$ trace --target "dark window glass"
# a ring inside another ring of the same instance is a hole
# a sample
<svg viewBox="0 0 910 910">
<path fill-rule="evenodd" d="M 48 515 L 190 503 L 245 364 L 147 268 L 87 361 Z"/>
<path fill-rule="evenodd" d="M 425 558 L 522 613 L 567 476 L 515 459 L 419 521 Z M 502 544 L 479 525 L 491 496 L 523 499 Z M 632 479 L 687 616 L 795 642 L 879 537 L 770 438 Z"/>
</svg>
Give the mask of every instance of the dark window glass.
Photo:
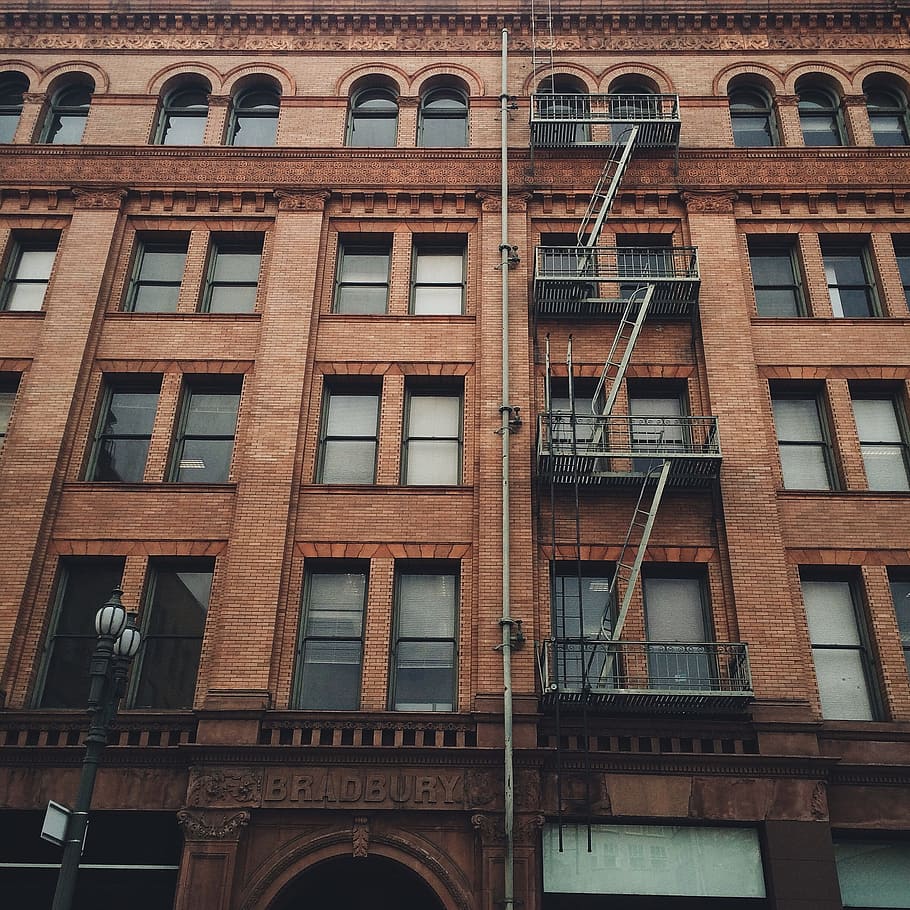
<svg viewBox="0 0 910 910">
<path fill-rule="evenodd" d="M 115 379 L 108 384 L 104 394 L 103 409 L 96 430 L 93 451 L 87 476 L 88 480 L 103 481 L 142 482 L 159 398 L 160 377 L 141 382 L 137 379 L 125 384 L 118 384 Z"/>
<path fill-rule="evenodd" d="M 826 490 L 834 488 L 833 461 L 828 440 L 826 424 L 822 416 L 821 403 L 815 394 L 803 396 L 795 395 L 772 395 L 774 421 L 777 435 L 785 489 Z"/>
<path fill-rule="evenodd" d="M 307 573 L 304 588 L 304 600 L 293 707 L 314 710 L 358 710 L 360 703 L 363 623 L 367 591 L 367 572 L 354 566 L 319 569 Z"/>
<path fill-rule="evenodd" d="M 538 134 L 544 143 L 568 146 L 590 142 L 591 138 L 590 123 L 591 114 L 589 94 L 585 85 L 574 77 L 564 74 L 554 74 L 546 79 L 539 85 L 536 100 L 538 115 L 543 122 L 543 127 Z"/>
<path fill-rule="evenodd" d="M 550 438 L 555 444 L 573 444 L 582 447 L 593 439 L 597 424 L 593 419 L 595 413 L 593 400 L 594 384 L 590 380 L 574 378 L 571 395 L 567 380 L 555 380 L 552 384 L 550 403 L 550 412 L 552 416 L 548 430 Z"/>
<path fill-rule="evenodd" d="M 161 108 L 156 139 L 157 144 L 169 146 L 183 145 L 188 146 L 199 145 L 203 142 L 208 111 L 208 91 L 200 85 L 174 90 L 167 95 Z"/>
<path fill-rule="evenodd" d="M 587 685 L 594 687 L 613 684 L 615 680 L 615 656 L 609 656 L 605 648 L 596 646 L 612 633 L 613 616 L 609 599 L 609 591 L 613 570 L 610 565 L 584 563 L 579 570 L 577 564 L 556 564 L 553 580 L 552 611 L 552 626 L 558 643 L 554 654 L 557 678 L 562 686 L 577 687 Z"/>
<path fill-rule="evenodd" d="M 822 241 L 822 252 L 830 299 L 834 315 L 849 318 L 869 317 L 878 315 L 877 293 L 873 280 L 867 245 L 861 241 L 850 243 Z"/>
<path fill-rule="evenodd" d="M 468 107 L 466 97 L 461 91 L 451 88 L 441 88 L 427 92 L 421 100 L 420 111 L 419 145 L 423 147 L 465 147 L 467 143 L 467 119 Z"/>
<path fill-rule="evenodd" d="M 629 383 L 630 438 L 633 451 L 645 453 L 661 453 L 686 451 L 691 445 L 687 425 L 683 419 L 688 413 L 688 405 L 684 391 L 655 384 L 644 383 L 640 385 Z M 662 466 L 664 458 L 633 458 L 633 471 L 646 472 Z"/>
<path fill-rule="evenodd" d="M 0 374 L 0 450 L 1 452 L 8 431 L 11 414 L 18 386 L 18 377 L 13 374 Z"/>
<path fill-rule="evenodd" d="M 714 689 L 718 675 L 713 656 L 707 649 L 697 646 L 714 638 L 709 632 L 707 620 L 707 596 L 703 577 L 678 577 L 647 575 L 642 580 L 646 626 L 650 687 L 660 689 Z"/>
<path fill-rule="evenodd" d="M 188 245 L 188 236 L 174 237 L 146 238 L 139 241 L 135 257 L 133 272 L 127 296 L 126 310 L 139 313 L 153 313 L 176 312 Z"/>
<path fill-rule="evenodd" d="M 124 559 L 75 560 L 62 565 L 57 588 L 56 604 L 44 660 L 43 681 L 39 703 L 42 708 L 85 708 L 89 692 L 88 676 L 90 659 L 96 644 L 95 615 L 108 599 L 113 589 L 119 586 L 124 566 Z"/>
<path fill-rule="evenodd" d="M 354 94 L 351 104 L 347 145 L 353 147 L 394 147 L 397 143 L 398 119 L 398 101 L 393 91 L 383 88 L 368 88 Z"/>
<path fill-rule="evenodd" d="M 42 142 L 54 144 L 77 144 L 81 141 L 91 102 L 92 88 L 87 85 L 71 85 L 57 91 L 53 96 L 47 112 L 41 138 Z"/>
<path fill-rule="evenodd" d="M 255 308 L 262 254 L 262 236 L 244 238 L 221 237 L 215 239 L 211 248 L 206 285 L 203 297 L 203 311 L 214 313 L 253 313 Z"/>
<path fill-rule="evenodd" d="M 905 661 L 910 671 L 910 575 L 903 570 L 892 574 L 890 580 L 891 593 Z"/>
<path fill-rule="evenodd" d="M 853 397 L 853 408 L 869 489 L 884 491 L 910 491 L 908 480 L 908 453 L 904 435 L 905 415 L 895 397 Z"/>
<path fill-rule="evenodd" d="M 408 393 L 406 401 L 405 428 L 403 462 L 404 483 L 411 485 L 436 485 L 459 484 L 461 477 L 462 444 L 461 433 L 461 395 L 419 391 Z"/>
<path fill-rule="evenodd" d="M 234 102 L 231 125 L 229 133 L 229 144 L 233 146 L 251 146 L 270 147 L 275 145 L 277 131 L 280 97 L 277 91 L 267 88 L 255 88 L 239 95 Z"/>
<path fill-rule="evenodd" d="M 869 657 L 859 616 L 859 597 L 853 581 L 812 575 L 804 572 L 801 576 L 801 584 L 823 716 L 828 719 L 851 720 L 873 720 L 875 715 L 871 684 Z"/>
<path fill-rule="evenodd" d="M 375 482 L 380 395 L 378 390 L 348 388 L 332 389 L 327 387 L 324 393 L 319 465 L 317 472 L 317 482 L 331 484 L 370 484 Z"/>
<path fill-rule="evenodd" d="M 398 573 L 396 580 L 395 630 L 392 655 L 391 683 L 392 689 L 391 704 L 392 710 L 413 711 L 452 711 L 455 707 L 456 673 L 456 645 L 458 581 L 454 571 L 436 573 L 431 571 L 411 572 Z"/>
<path fill-rule="evenodd" d="M 214 563 L 211 559 L 187 559 L 151 562 L 148 586 L 142 617 L 142 647 L 135 673 L 132 707 L 140 708 L 175 709 L 192 707 L 195 690 L 205 622 L 210 600 Z"/>
<path fill-rule="evenodd" d="M 902 235 L 893 237 L 895 251 L 898 268 L 905 297 L 908 307 L 910 307 L 910 239 Z"/>
<path fill-rule="evenodd" d="M 352 240 L 342 242 L 339 249 L 339 261 L 334 300 L 334 312 L 341 314 L 378 314 L 386 312 L 388 303 L 391 243 L 380 239 L 367 242 Z"/>
<path fill-rule="evenodd" d="M 412 295 L 412 312 L 417 315 L 438 315 L 461 314 L 464 310 L 465 267 L 465 245 L 445 246 L 429 242 L 420 242 L 415 246 L 414 255 Z"/>
<path fill-rule="evenodd" d="M 814 147 L 823 146 L 843 146 L 845 142 L 838 101 L 832 94 L 820 89 L 807 88 L 797 90 L 799 118 L 805 145 Z"/>
<path fill-rule="evenodd" d="M 905 96 L 899 91 L 883 87 L 866 88 L 866 104 L 875 146 L 905 146 L 910 144 L 910 130 L 908 130 L 908 106 Z"/>
<path fill-rule="evenodd" d="M 186 389 L 182 405 L 172 470 L 172 479 L 177 482 L 196 483 L 223 483 L 228 481 L 235 434 L 241 382 L 232 380 L 223 383 L 191 382 Z"/>
<path fill-rule="evenodd" d="M 0 298 L 0 310 L 13 311 L 38 311 L 42 309 L 57 249 L 57 237 L 39 236 L 31 237 L 25 235 L 12 241 Z"/>
<path fill-rule="evenodd" d="M 729 93 L 729 102 L 735 147 L 770 147 L 778 144 L 776 126 L 770 98 L 763 90 L 752 87 L 739 87 Z"/>
<path fill-rule="evenodd" d="M 13 142 L 22 111 L 24 93 L 28 90 L 28 79 L 22 74 L 13 72 L 0 75 L 0 143 L 9 143 Z"/>
<path fill-rule="evenodd" d="M 800 280 L 800 271 L 796 261 L 796 248 L 794 243 L 776 243 L 762 246 L 758 242 L 750 240 L 749 247 L 750 264 L 758 315 L 765 317 L 797 317 L 805 314 L 804 300 Z"/>
</svg>

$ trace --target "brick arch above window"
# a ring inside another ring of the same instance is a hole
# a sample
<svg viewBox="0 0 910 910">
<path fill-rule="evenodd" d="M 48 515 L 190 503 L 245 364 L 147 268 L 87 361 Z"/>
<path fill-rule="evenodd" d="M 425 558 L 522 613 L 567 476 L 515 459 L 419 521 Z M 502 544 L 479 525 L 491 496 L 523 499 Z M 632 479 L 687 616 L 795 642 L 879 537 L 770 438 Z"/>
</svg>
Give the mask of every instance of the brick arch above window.
<svg viewBox="0 0 910 910">
<path fill-rule="evenodd" d="M 760 63 L 742 62 L 730 66 L 723 70 L 715 77 L 712 87 L 714 94 L 719 96 L 728 95 L 731 89 L 748 85 L 756 85 L 772 95 L 784 93 L 785 87 L 784 76 L 780 71 Z"/>
<path fill-rule="evenodd" d="M 149 82 L 147 86 L 147 93 L 153 95 L 159 95 L 163 92 L 171 91 L 184 79 L 190 81 L 194 78 L 207 81 L 211 94 L 222 94 L 224 87 L 224 80 L 221 73 L 213 67 L 200 63 L 187 63 L 174 65 L 158 71 Z"/>
<path fill-rule="evenodd" d="M 785 73 L 784 81 L 786 94 L 795 94 L 797 90 L 797 83 L 801 86 L 810 82 L 822 86 L 840 97 L 848 93 L 851 80 L 846 70 L 829 64 L 811 62 L 796 65 Z"/>
<path fill-rule="evenodd" d="M 376 62 L 373 64 L 364 64 L 347 71 L 336 83 L 334 92 L 337 96 L 348 97 L 353 92 L 369 86 L 375 82 L 377 87 L 391 88 L 398 95 L 407 94 L 406 88 L 410 79 L 402 68 Z"/>
<path fill-rule="evenodd" d="M 523 88 L 525 93 L 529 94 L 542 91 L 540 86 L 549 82 L 550 78 L 574 80 L 589 94 L 597 92 L 598 78 L 594 72 L 585 67 L 561 62 L 559 65 L 540 67 L 526 79 Z"/>
<path fill-rule="evenodd" d="M 660 94 L 673 94 L 677 91 L 672 80 L 667 73 L 660 69 L 646 63 L 631 63 L 613 68 L 604 73 L 600 81 L 600 91 L 607 92 L 614 92 L 624 83 L 643 83 L 652 85 L 655 93 Z"/>
<path fill-rule="evenodd" d="M 0 60 L 0 74 L 7 76 L 21 75 L 27 81 L 28 85 L 27 92 L 37 91 L 42 78 L 41 72 L 31 64 L 25 61 L 17 59 L 11 59 L 7 60 Z"/>
<path fill-rule="evenodd" d="M 108 74 L 102 68 L 91 62 L 78 60 L 67 62 L 50 68 L 43 73 L 38 84 L 33 87 L 33 91 L 43 91 L 50 94 L 69 82 L 91 81 L 93 94 L 105 94 L 110 87 Z"/>
<path fill-rule="evenodd" d="M 410 94 L 419 95 L 428 90 L 449 85 L 462 89 L 470 96 L 481 96 L 485 94 L 485 87 L 482 79 L 478 74 L 469 68 L 451 64 L 442 66 L 434 65 L 423 68 L 413 75 L 410 81 L 408 90 Z"/>
<path fill-rule="evenodd" d="M 225 94 L 234 95 L 238 92 L 247 90 L 255 84 L 264 83 L 276 88 L 282 96 L 292 96 L 297 94 L 297 88 L 295 80 L 287 70 L 269 63 L 253 63 L 240 66 L 224 74 L 223 83 Z"/>
<path fill-rule="evenodd" d="M 910 67 L 896 64 L 892 61 L 883 61 L 867 61 L 853 72 L 850 87 L 850 92 L 859 93 L 864 91 L 864 87 L 868 82 L 873 81 L 883 84 L 890 82 L 906 94 L 910 95 Z"/>
</svg>

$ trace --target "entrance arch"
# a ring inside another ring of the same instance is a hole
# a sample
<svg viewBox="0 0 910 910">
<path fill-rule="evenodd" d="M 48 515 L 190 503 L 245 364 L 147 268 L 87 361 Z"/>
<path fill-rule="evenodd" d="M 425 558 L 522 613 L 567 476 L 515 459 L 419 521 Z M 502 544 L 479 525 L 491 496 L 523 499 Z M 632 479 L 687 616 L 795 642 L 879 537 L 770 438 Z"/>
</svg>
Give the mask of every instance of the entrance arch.
<svg viewBox="0 0 910 910">
<path fill-rule="evenodd" d="M 393 860 L 377 855 L 355 858 L 348 855 L 329 858 L 309 867 L 284 887 L 268 910 L 358 910 L 365 907 L 372 910 L 445 910 L 443 904 L 430 886 L 413 870 Z"/>
</svg>

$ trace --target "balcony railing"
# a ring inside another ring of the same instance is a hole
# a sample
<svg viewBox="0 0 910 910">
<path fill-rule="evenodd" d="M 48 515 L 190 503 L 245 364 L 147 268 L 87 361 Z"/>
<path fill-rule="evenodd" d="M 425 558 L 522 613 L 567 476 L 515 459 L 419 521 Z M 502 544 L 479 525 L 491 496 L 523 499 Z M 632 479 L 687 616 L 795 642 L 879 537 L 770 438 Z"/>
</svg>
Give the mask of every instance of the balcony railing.
<svg viewBox="0 0 910 910">
<path fill-rule="evenodd" d="M 721 461 L 716 417 L 680 416 L 665 417 L 573 415 L 566 412 L 544 412 L 539 415 L 538 434 L 538 475 L 556 483 L 581 483 L 587 485 L 622 485 L 638 482 L 664 460 L 671 462 L 668 484 L 679 487 L 705 487 L 718 477 Z"/>
<path fill-rule="evenodd" d="M 689 316 L 698 298 L 700 282 L 696 247 L 622 247 L 540 246 L 535 249 L 534 298 L 537 315 L 551 318 L 603 318 L 618 317 L 624 312 L 627 301 L 635 289 L 644 285 L 654 285 L 655 289 L 648 316 L 681 317 Z"/>
<path fill-rule="evenodd" d="M 632 125 L 639 125 L 639 130 L 636 145 L 642 148 L 674 148 L 679 145 L 680 121 L 678 94 L 591 94 L 537 93 L 531 96 L 530 129 L 532 145 L 536 148 L 563 148 L 583 146 L 608 146 L 624 143 Z"/>
<path fill-rule="evenodd" d="M 538 645 L 538 668 L 544 704 L 579 704 L 583 702 L 615 711 L 654 713 L 724 713 L 741 711 L 754 698 L 746 644 L 718 642 L 674 642 L 610 641 L 586 638 L 551 638 Z"/>
</svg>

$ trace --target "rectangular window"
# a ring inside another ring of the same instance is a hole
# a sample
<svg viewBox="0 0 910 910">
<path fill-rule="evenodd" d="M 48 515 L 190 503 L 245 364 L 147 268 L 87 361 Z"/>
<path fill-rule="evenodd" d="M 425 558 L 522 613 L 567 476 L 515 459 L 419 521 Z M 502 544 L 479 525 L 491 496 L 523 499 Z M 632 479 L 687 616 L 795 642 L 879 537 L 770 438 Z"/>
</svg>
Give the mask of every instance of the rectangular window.
<svg viewBox="0 0 910 910">
<path fill-rule="evenodd" d="M 758 316 L 767 317 L 796 317 L 806 315 L 795 242 L 775 241 L 769 244 L 750 236 L 749 241 L 749 257 Z"/>
<path fill-rule="evenodd" d="M 903 570 L 890 573 L 890 588 L 904 655 L 908 670 L 910 670 L 910 573 Z"/>
<path fill-rule="evenodd" d="M 92 481 L 116 481 L 137 483 L 143 480 L 149 446 L 152 434 L 160 389 L 160 377 L 118 377 L 106 379 L 101 412 L 96 427 L 93 447 L 86 479 Z"/>
<path fill-rule="evenodd" d="M 618 276 L 634 277 L 634 281 L 627 282 L 620 285 L 620 295 L 623 300 L 628 300 L 632 294 L 645 286 L 644 280 L 650 275 L 661 276 L 674 274 L 674 267 L 672 255 L 672 234 L 646 234 L 616 235 Z"/>
<path fill-rule="evenodd" d="M 367 591 L 367 568 L 364 563 L 332 566 L 322 566 L 307 572 L 304 583 L 304 599 L 297 659 L 297 667 L 292 708 L 314 710 L 355 710 L 359 709 L 363 650 L 363 630 Z"/>
<path fill-rule="evenodd" d="M 651 687 L 658 689 L 716 689 L 718 675 L 713 656 L 702 645 L 714 638 L 709 632 L 706 585 L 703 575 L 675 576 L 648 574 L 642 576 L 642 585 L 648 645 L 649 678 Z"/>
<path fill-rule="evenodd" d="M 339 245 L 337 274 L 334 304 L 334 312 L 340 314 L 381 314 L 387 312 L 389 292 L 389 278 L 391 254 L 391 239 L 382 236 L 374 237 L 368 240 L 362 236 L 341 241 Z"/>
<path fill-rule="evenodd" d="M 167 235 L 163 236 L 147 236 L 139 239 L 124 310 L 140 313 L 163 313 L 176 312 L 189 240 L 188 235 Z"/>
<path fill-rule="evenodd" d="M 327 386 L 324 391 L 321 435 L 317 482 L 331 484 L 373 484 L 375 480 L 379 419 L 380 393 L 378 389 L 347 387 L 332 388 Z"/>
<path fill-rule="evenodd" d="M 840 836 L 834 843 L 834 853 L 843 908 L 865 908 L 906 910 L 910 905 L 910 887 L 910 842 L 904 839 L 883 840 L 878 837 L 849 839 Z"/>
<path fill-rule="evenodd" d="M 24 234 L 12 240 L 5 271 L 2 290 L 0 294 L 0 310 L 21 312 L 41 311 L 55 258 L 58 242 L 57 235 L 33 234 Z"/>
<path fill-rule="evenodd" d="M 119 586 L 124 566 L 124 559 L 97 558 L 69 561 L 61 564 L 50 631 L 46 645 L 38 705 L 42 708 L 72 708 L 84 711 L 89 692 L 89 663 L 96 644 L 95 617 L 97 612 L 109 598 L 113 589 Z"/>
<path fill-rule="evenodd" d="M 211 245 L 206 283 L 202 303 L 202 311 L 213 313 L 253 313 L 255 308 L 262 254 L 263 235 L 243 234 L 239 236 L 226 234 L 215 236 Z"/>
<path fill-rule="evenodd" d="M 633 450 L 637 452 L 678 452 L 687 450 L 689 438 L 688 427 L 683 419 L 688 413 L 687 397 L 684 388 L 649 382 L 636 383 L 630 382 L 628 386 L 631 442 Z M 663 459 L 634 458 L 633 471 L 645 472 L 662 465 Z"/>
<path fill-rule="evenodd" d="M 462 395 L 428 390 L 413 390 L 408 392 L 406 400 L 404 447 L 402 462 L 404 483 L 410 485 L 451 485 L 461 483 L 462 446 L 461 429 Z"/>
<path fill-rule="evenodd" d="M 875 715 L 871 690 L 869 660 L 859 616 L 859 598 L 855 583 L 851 580 L 827 577 L 808 572 L 801 572 L 801 584 L 823 716 L 829 719 L 856 720 L 873 720 Z"/>
<path fill-rule="evenodd" d="M 910 237 L 902 235 L 892 237 L 894 245 L 898 268 L 907 306 L 910 307 Z"/>
<path fill-rule="evenodd" d="M 827 431 L 827 422 L 824 418 L 820 398 L 815 394 L 777 394 L 772 389 L 772 405 L 782 467 L 784 487 L 788 489 L 815 490 L 828 490 L 834 488 L 833 461 Z"/>
<path fill-rule="evenodd" d="M 184 394 L 175 445 L 172 473 L 172 481 L 192 483 L 223 483 L 228 481 L 235 434 L 242 378 L 238 377 L 216 382 L 209 380 L 195 379 L 188 381 Z"/>
<path fill-rule="evenodd" d="M 175 709 L 192 708 L 195 691 L 204 630 L 211 594 L 214 560 L 185 558 L 151 562 L 145 604 L 142 613 L 142 647 L 134 674 L 131 704 L 136 708 Z"/>
<path fill-rule="evenodd" d="M 406 711 L 452 711 L 455 707 L 456 675 L 456 645 L 458 578 L 454 568 L 448 571 L 418 570 L 400 571 L 396 577 L 395 625 L 393 640 L 391 678 L 391 709 Z"/>
<path fill-rule="evenodd" d="M 453 243 L 451 238 L 444 245 L 433 239 L 415 239 L 412 285 L 412 312 L 417 315 L 456 315 L 464 313 L 465 279 L 465 242 Z"/>
<path fill-rule="evenodd" d="M 612 606 L 609 602 L 609 592 L 613 571 L 612 565 L 604 563 L 557 563 L 553 579 L 552 612 L 552 626 L 557 642 L 555 654 L 556 672 L 560 685 L 577 688 L 586 685 L 603 687 L 615 681 L 616 657 L 608 655 L 602 643 L 601 633 L 611 634 L 613 621 Z"/>
<path fill-rule="evenodd" d="M 562 445 L 574 444 L 581 447 L 590 442 L 594 436 L 596 426 L 593 401 L 594 385 L 590 380 L 576 378 L 573 382 L 571 396 L 567 380 L 553 380 L 551 394 L 551 421 L 549 429 L 549 437 L 552 442 Z"/>
<path fill-rule="evenodd" d="M 878 298 L 872 274 L 868 245 L 862 240 L 848 242 L 823 239 L 821 245 L 830 299 L 834 315 L 838 317 L 856 318 L 879 316 Z"/>
<path fill-rule="evenodd" d="M 908 454 L 905 436 L 905 414 L 895 397 L 869 397 L 854 394 L 852 401 L 854 413 L 869 489 L 884 491 L 910 491 L 908 479 Z"/>
<path fill-rule="evenodd" d="M 18 377 L 14 374 L 0 374 L 0 449 L 1 451 L 7 434 L 12 410 L 18 386 Z"/>
</svg>

